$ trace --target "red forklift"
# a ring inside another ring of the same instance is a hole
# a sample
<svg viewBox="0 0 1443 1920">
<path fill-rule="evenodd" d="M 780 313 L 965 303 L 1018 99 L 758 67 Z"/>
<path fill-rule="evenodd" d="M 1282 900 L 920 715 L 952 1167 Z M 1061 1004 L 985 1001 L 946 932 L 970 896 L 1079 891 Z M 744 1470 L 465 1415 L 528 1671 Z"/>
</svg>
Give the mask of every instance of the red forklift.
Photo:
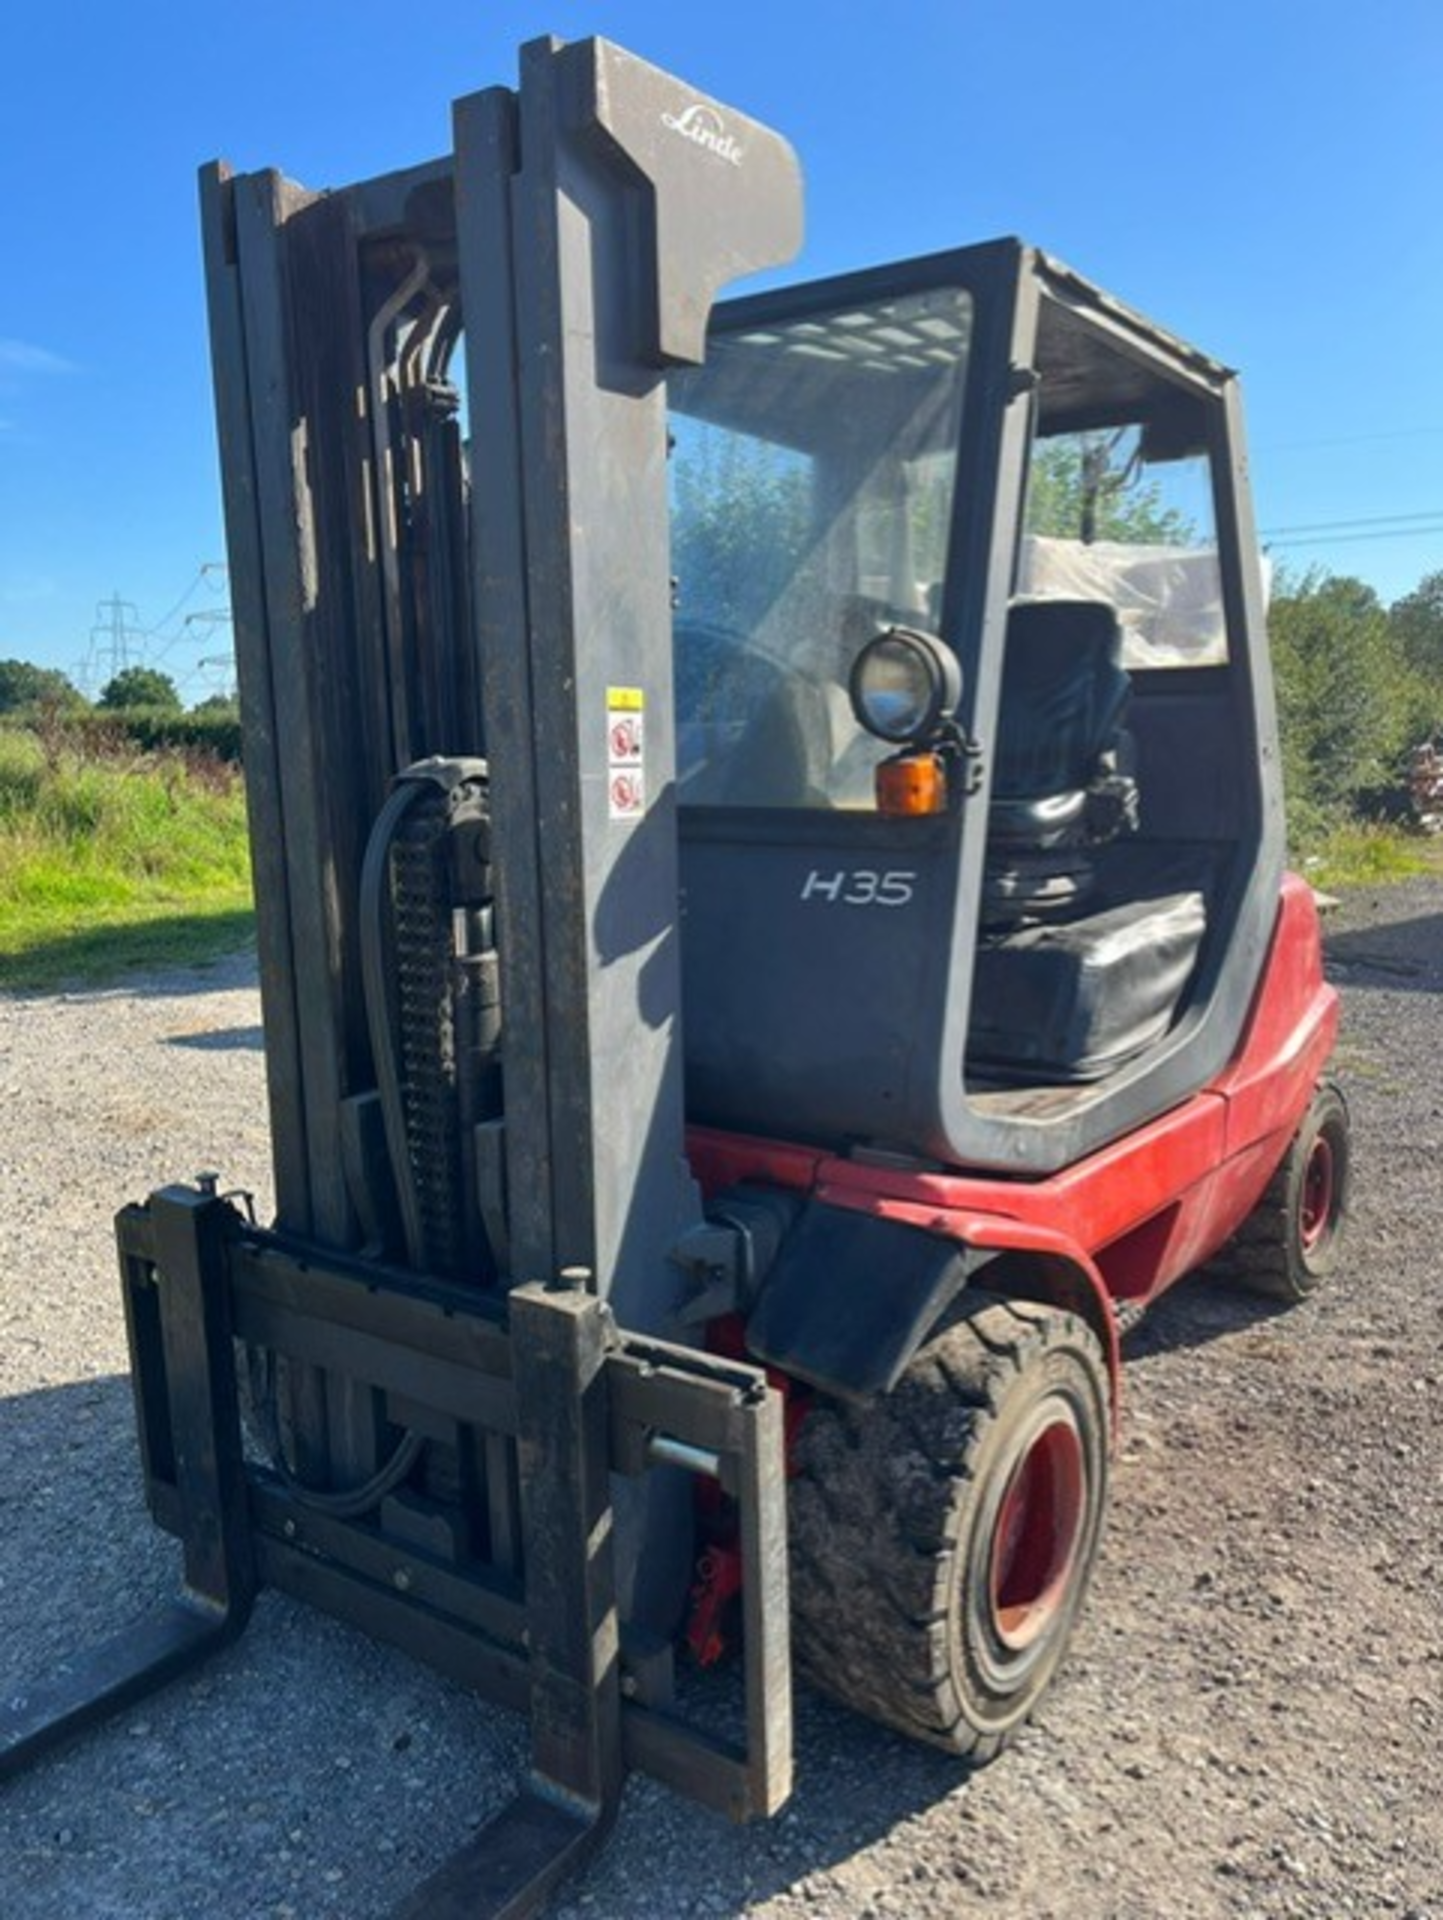
<svg viewBox="0 0 1443 1920">
<path fill-rule="evenodd" d="M 870 1716 L 975 1764 L 1007 1744 L 1061 1663 L 1100 1543 L 1118 1412 L 1120 1335 L 1176 1279 L 1217 1258 L 1284 1302 L 1306 1297 L 1336 1263 L 1349 1183 L 1347 1110 L 1326 1072 L 1338 1021 L 1309 889 L 1287 874 L 1263 596 L 1235 376 L 1041 252 L 1010 239 L 713 304 L 726 282 L 790 258 L 802 232 L 798 166 L 778 136 L 609 44 L 527 46 L 519 81 L 457 102 L 451 155 L 327 193 L 214 165 L 202 177 L 205 248 L 251 819 L 277 1214 L 264 1226 L 209 1177 L 123 1209 L 117 1227 L 147 1499 L 185 1559 L 179 1598 L 3 1705 L 0 1766 L 11 1770 L 232 1640 L 267 1583 L 362 1626 L 531 1718 L 533 1769 L 514 1802 L 404 1907 L 432 1918 L 532 1912 L 608 1830 L 627 1769 L 640 1769 L 736 1818 L 770 1814 L 790 1792 L 792 1673 Z M 742 1729 L 682 1711 L 673 1666 L 736 1650 Z"/>
</svg>

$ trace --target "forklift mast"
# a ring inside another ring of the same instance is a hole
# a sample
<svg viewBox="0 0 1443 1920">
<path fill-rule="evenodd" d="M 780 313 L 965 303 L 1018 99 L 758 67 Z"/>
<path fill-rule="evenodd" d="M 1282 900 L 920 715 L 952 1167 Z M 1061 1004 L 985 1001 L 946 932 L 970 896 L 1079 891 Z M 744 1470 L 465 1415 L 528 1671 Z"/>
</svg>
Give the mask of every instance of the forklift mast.
<svg viewBox="0 0 1443 1920">
<path fill-rule="evenodd" d="M 666 369 L 702 359 L 712 295 L 725 280 L 789 258 L 800 242 L 800 174 L 784 141 L 604 42 L 546 43 L 524 49 L 520 92 L 492 88 L 455 106 L 455 159 L 316 195 L 268 172 L 234 178 L 215 166 L 203 176 L 206 246 L 254 846 L 279 1225 L 340 1248 L 363 1240 L 376 1069 L 365 1016 L 359 904 L 365 838 L 397 773 L 433 755 L 485 757 L 501 998 L 506 1008 L 505 1123 L 493 1147 L 507 1191 L 508 1271 L 535 1277 L 584 1267 L 627 1325 L 655 1324 L 675 1285 L 669 1252 L 700 1216 L 683 1153 L 666 461 Z"/>
<path fill-rule="evenodd" d="M 785 141 L 602 41 L 524 48 L 519 92 L 493 88 L 456 104 L 454 159 L 319 195 L 270 174 L 203 177 L 206 245 L 247 759 L 279 1225 L 339 1250 L 374 1245 L 423 1270 L 490 1280 L 578 1275 L 636 1332 L 666 1328 L 704 1221 L 684 1152 L 666 457 L 666 370 L 702 358 L 713 295 L 728 279 L 789 258 L 801 240 L 800 174 Z M 463 765 L 471 759 L 471 967 L 462 977 L 456 1044 L 490 1023 L 469 1057 L 452 1059 L 434 1037 L 451 933 L 447 876 L 426 878 L 419 805 L 410 807 L 392 913 L 420 935 L 418 954 L 376 931 L 389 881 L 362 852 L 395 777 L 435 759 L 409 782 L 454 816 Z M 626 1519 L 619 1568 L 627 1617 L 668 1626 L 689 1570 L 684 1479 L 659 1475 L 646 1496 L 651 1518 Z M 301 1444 L 323 1471 L 372 1468 L 369 1401 L 336 1378 L 290 1383 Z M 504 1101 L 497 1047 L 497 1005 L 505 1007 Z"/>
</svg>

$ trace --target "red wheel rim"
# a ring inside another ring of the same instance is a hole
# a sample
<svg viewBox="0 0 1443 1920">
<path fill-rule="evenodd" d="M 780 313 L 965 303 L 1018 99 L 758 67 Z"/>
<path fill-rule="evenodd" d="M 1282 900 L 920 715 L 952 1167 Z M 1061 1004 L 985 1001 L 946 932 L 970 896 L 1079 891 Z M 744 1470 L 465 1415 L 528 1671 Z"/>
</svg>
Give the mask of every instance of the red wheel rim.
<svg viewBox="0 0 1443 1920">
<path fill-rule="evenodd" d="M 1335 1160 L 1332 1145 L 1326 1134 L 1319 1134 L 1310 1147 L 1301 1185 L 1299 1204 L 1299 1234 L 1302 1250 L 1306 1255 L 1315 1252 L 1328 1234 L 1333 1220 L 1335 1185 Z"/>
<path fill-rule="evenodd" d="M 1073 1422 L 1060 1412 L 1037 1432 L 1016 1464 L 1000 1508 L 993 1538 L 990 1581 L 993 1627 L 1001 1643 L 1015 1652 L 1027 1649 L 1046 1631 L 1064 1599 L 1076 1559 L 1085 1510 L 1085 1467 L 1080 1437 Z"/>
</svg>

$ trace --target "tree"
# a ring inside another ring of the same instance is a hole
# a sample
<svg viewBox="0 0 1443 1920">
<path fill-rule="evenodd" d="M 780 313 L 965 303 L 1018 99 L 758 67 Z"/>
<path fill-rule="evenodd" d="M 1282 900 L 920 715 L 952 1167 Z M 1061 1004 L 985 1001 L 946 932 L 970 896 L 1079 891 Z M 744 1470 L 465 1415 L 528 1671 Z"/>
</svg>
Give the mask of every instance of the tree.
<svg viewBox="0 0 1443 1920">
<path fill-rule="evenodd" d="M 229 719 L 239 717 L 239 705 L 238 696 L 233 693 L 213 693 L 197 703 L 191 710 L 194 714 L 204 716 L 213 715 Z"/>
<path fill-rule="evenodd" d="M 126 668 L 117 673 L 101 691 L 98 702 L 101 708 L 112 711 L 141 708 L 180 712 L 183 704 L 173 680 L 159 669 L 136 666 Z"/>
<path fill-rule="evenodd" d="M 1373 589 L 1358 579 L 1311 574 L 1277 592 L 1269 616 L 1269 635 L 1277 692 L 1285 782 L 1295 823 L 1307 830 L 1330 817 L 1357 810 L 1367 794 L 1396 783 L 1410 738 L 1414 682 L 1393 624 Z"/>
<path fill-rule="evenodd" d="M 1127 429 L 1061 435 L 1040 441 L 1034 446 L 1029 477 L 1027 531 L 1033 534 L 1074 540 L 1186 546 L 1197 542 L 1198 533 L 1185 514 L 1167 504 L 1160 481 L 1146 475 L 1134 431 Z"/>
<path fill-rule="evenodd" d="M 809 461 L 791 450 L 744 434 L 688 420 L 677 423 L 677 452 L 672 469 L 672 540 L 680 619 L 750 631 L 791 581 L 814 534 Z"/>
<path fill-rule="evenodd" d="M 0 712 L 12 712 L 20 709 L 47 706 L 76 707 L 84 704 L 83 697 L 62 671 L 44 668 L 19 660 L 0 660 Z"/>
<path fill-rule="evenodd" d="M 1428 574 L 1413 592 L 1393 604 L 1388 618 L 1406 660 L 1416 678 L 1415 699 L 1415 729 L 1420 740 L 1443 731 L 1443 570 Z"/>
</svg>

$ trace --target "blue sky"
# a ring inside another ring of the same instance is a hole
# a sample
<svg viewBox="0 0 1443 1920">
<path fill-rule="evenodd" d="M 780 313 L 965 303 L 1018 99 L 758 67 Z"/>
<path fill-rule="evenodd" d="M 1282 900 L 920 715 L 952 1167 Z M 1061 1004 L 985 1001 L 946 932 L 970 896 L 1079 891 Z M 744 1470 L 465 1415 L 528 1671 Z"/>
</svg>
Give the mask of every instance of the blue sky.
<svg viewBox="0 0 1443 1920">
<path fill-rule="evenodd" d="M 311 187 L 346 183 L 444 150 L 452 97 L 515 76 L 515 47 L 538 33 L 603 33 L 785 132 L 800 152 L 808 184 L 808 244 L 794 272 L 807 276 L 1013 232 L 1044 246 L 1244 373 L 1260 525 L 1279 534 L 1278 559 L 1361 575 L 1391 600 L 1443 565 L 1443 14 L 1436 0 L 1216 0 L 1201 9 L 1145 0 L 897 0 L 888 8 L 732 0 L 530 5 L 434 0 L 414 10 L 363 0 L 252 0 L 218 8 L 163 0 L 49 4 L 7 9 L 0 50 L 0 653 L 78 671 L 94 654 L 99 603 L 121 596 L 133 655 L 159 662 L 194 700 L 227 678 L 224 558 L 195 202 L 196 166 L 220 154 L 244 170 L 273 164 Z"/>
</svg>

